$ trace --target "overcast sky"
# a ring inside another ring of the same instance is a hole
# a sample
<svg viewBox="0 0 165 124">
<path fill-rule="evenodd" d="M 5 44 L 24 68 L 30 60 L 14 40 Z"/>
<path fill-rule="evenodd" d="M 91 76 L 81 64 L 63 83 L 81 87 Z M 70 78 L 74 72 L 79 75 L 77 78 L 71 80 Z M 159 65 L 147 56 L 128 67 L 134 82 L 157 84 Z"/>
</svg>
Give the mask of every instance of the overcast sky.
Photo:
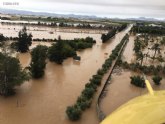
<svg viewBox="0 0 165 124">
<path fill-rule="evenodd" d="M 129 17 L 148 17 L 161 18 L 165 18 L 165 0 L 25 0 L 0 0 L 0 7 L 3 8 L 19 9 L 32 11 L 51 12 L 55 13 L 74 14 L 93 15 L 99 16 L 102 17 L 124 17 L 122 18 Z M 17 2 L 20 4 L 18 5 L 3 5 L 3 2 Z"/>
</svg>

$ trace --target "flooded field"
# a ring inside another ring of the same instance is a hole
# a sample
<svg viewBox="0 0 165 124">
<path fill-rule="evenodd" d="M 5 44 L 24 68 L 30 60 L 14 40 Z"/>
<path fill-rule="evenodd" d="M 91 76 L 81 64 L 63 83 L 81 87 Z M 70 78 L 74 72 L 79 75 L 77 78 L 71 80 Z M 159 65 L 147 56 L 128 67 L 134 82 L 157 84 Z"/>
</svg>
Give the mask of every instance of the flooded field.
<svg viewBox="0 0 165 124">
<path fill-rule="evenodd" d="M 149 56 L 147 57 L 145 56 L 143 60 L 143 65 L 156 65 L 154 66 L 158 65 L 162 65 L 162 67 L 165 63 L 163 61 L 161 62 L 156 59 L 156 57 L 163 56 L 161 57 L 165 58 L 165 46 L 160 44 L 160 53 L 159 51 L 155 52 L 157 53 L 155 57 L 155 59 L 153 62 L 152 57 L 153 57 L 155 53 L 154 49 L 151 49 L 155 43 L 157 43 L 158 38 L 159 40 L 158 44 L 160 42 L 162 37 L 152 37 L 154 38 L 150 38 L 148 44 L 148 46 L 144 49 L 142 50 L 143 54 Z M 130 35 L 129 42 L 127 44 L 123 53 L 122 59 L 125 61 L 129 62 L 127 63 L 132 63 L 136 62 L 136 58 L 135 51 L 133 51 L 134 46 L 134 42 L 136 38 L 136 35 Z M 141 43 L 142 42 L 146 42 L 144 40 L 144 38 L 140 38 Z"/>
<path fill-rule="evenodd" d="M 81 38 L 85 38 L 89 36 L 94 38 L 96 40 L 100 40 L 101 34 L 103 33 L 107 33 L 107 31 L 105 30 L 98 30 L 86 29 L 82 29 L 66 28 L 55 28 L 43 26 L 26 26 L 28 32 L 32 33 L 33 37 L 33 38 L 37 38 L 54 39 L 56 38 L 57 39 L 60 35 L 62 39 L 68 39 Z M 0 22 L 0 33 L 1 33 L 5 36 L 10 37 L 10 36 L 14 37 L 18 37 L 18 33 L 23 27 L 23 25 L 11 25 L 1 24 Z"/>
<path fill-rule="evenodd" d="M 100 41 L 100 34 L 88 34 L 88 35 L 92 37 L 97 40 L 97 43 L 90 49 L 83 50 L 78 52 L 82 59 L 81 62 L 76 62 L 71 58 L 64 61 L 63 65 L 58 65 L 54 63 L 47 61 L 45 72 L 45 76 L 41 79 L 37 80 L 29 80 L 19 87 L 17 87 L 17 91 L 16 95 L 8 98 L 0 97 L 0 123 L 5 124 L 65 124 L 71 124 L 74 122 L 69 121 L 65 113 L 66 107 L 73 104 L 92 75 L 96 73 L 97 70 L 101 67 L 105 60 L 111 52 L 120 41 L 125 34 L 129 31 L 131 27 L 130 27 L 124 31 L 117 34 L 115 38 L 103 45 Z M 97 124 L 99 123 L 97 118 L 95 102 L 96 100 L 96 95 L 95 98 L 91 107 L 91 108 L 85 111 L 80 121 L 73 123 L 76 124 Z M 29 65 L 30 60 L 30 56 L 29 52 L 24 54 L 19 54 L 18 57 L 20 61 L 22 66 L 25 67 Z M 72 34 L 72 35 L 68 34 L 68 37 L 66 35 L 64 32 L 60 36 L 68 38 L 82 37 L 86 37 L 87 34 L 84 35 L 81 34 L 77 35 Z M 33 36 L 41 38 L 43 34 L 32 32 Z M 10 36 L 9 32 L 5 32 L 4 29 L 0 29 L 5 34 Z M 44 37 L 51 38 L 43 33 Z M 14 36 L 16 34 L 11 34 Z"/>
<path fill-rule="evenodd" d="M 135 73 L 127 70 L 124 70 L 122 69 L 120 74 L 113 73 L 112 76 L 111 83 L 107 88 L 107 90 L 106 97 L 102 99 L 101 106 L 102 110 L 104 111 L 106 115 L 108 115 L 118 108 L 118 107 L 127 102 L 133 98 L 134 98 L 138 96 L 144 95 L 144 94 L 148 93 L 147 88 L 144 88 L 146 89 L 136 87 L 130 84 L 130 76 L 135 75 Z M 165 88 L 165 80 L 164 77 L 160 86 L 155 85 L 152 80 L 152 78 L 151 76 L 147 76 L 147 78 L 150 82 L 154 90 L 164 90 Z"/>
<path fill-rule="evenodd" d="M 122 57 L 123 61 L 127 61 L 129 63 L 134 62 L 136 58 L 135 54 L 134 56 L 134 51 L 133 50 L 134 44 L 135 36 L 131 35 L 129 37 L 129 41 L 124 49 L 123 56 Z"/>
<path fill-rule="evenodd" d="M 144 88 L 139 88 L 135 86 L 130 84 L 131 78 L 130 80 L 130 76 L 137 75 L 137 73 L 117 67 L 117 68 L 114 69 L 110 83 L 111 83 L 106 89 L 106 97 L 104 97 L 101 103 L 101 107 L 104 113 L 107 115 L 111 114 L 112 112 L 125 103 L 134 98 L 138 96 L 144 95 L 144 94 L 148 93 L 147 88 L 143 89 Z M 134 46 L 134 42 L 135 36 L 131 35 L 127 44 L 124 50 L 122 58 L 123 60 L 129 62 L 127 63 L 135 62 L 136 58 L 136 57 L 134 54 L 133 48 Z M 150 82 L 154 90 L 165 90 L 165 79 L 164 76 L 160 86 L 155 85 L 152 80 L 152 77 L 154 76 L 147 76 L 147 78 Z M 150 60 L 149 62 L 144 59 L 144 64 L 146 65 L 155 64 L 153 65 L 160 64 L 160 62 L 156 61 L 153 64 Z M 163 51 L 164 52 L 163 46 L 161 46 L 161 53 L 164 57 Z M 154 51 L 152 51 L 151 50 L 150 55 L 153 56 Z M 149 48 L 151 45 L 150 43 Z M 146 52 L 145 49 L 144 52 Z"/>
</svg>

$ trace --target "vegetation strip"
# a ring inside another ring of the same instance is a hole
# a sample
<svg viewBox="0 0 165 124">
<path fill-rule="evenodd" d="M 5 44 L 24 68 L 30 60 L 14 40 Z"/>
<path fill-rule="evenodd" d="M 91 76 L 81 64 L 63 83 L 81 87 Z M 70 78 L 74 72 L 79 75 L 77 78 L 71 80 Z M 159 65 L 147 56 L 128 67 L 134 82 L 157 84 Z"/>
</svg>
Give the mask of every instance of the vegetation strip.
<svg viewBox="0 0 165 124">
<path fill-rule="evenodd" d="M 119 27 L 116 27 L 110 31 L 106 34 L 102 34 L 101 38 L 103 43 L 107 42 L 108 40 L 112 38 L 116 35 L 117 31 L 120 32 L 125 29 L 126 29 L 127 25 L 128 24 L 124 24 Z"/>
<path fill-rule="evenodd" d="M 105 62 L 102 66 L 102 68 L 97 71 L 97 74 L 93 75 L 91 79 L 88 81 L 90 82 L 85 85 L 85 89 L 82 92 L 80 96 L 78 98 L 75 104 L 72 106 L 67 107 L 66 112 L 67 115 L 70 120 L 75 121 L 80 119 L 81 117 L 82 111 L 83 111 L 90 107 L 92 100 L 93 97 L 95 92 L 97 91 L 97 87 L 101 85 L 101 81 L 104 75 L 105 74 L 107 73 L 110 67 L 114 66 L 114 61 L 116 61 L 124 46 L 128 38 L 128 35 L 125 35 L 123 39 L 121 41 L 112 52 L 112 53 L 109 57 L 109 58 L 105 60 Z M 104 91 L 104 88 L 103 89 Z"/>
<path fill-rule="evenodd" d="M 96 108 L 99 120 L 101 121 L 105 118 L 105 114 L 103 112 L 100 108 L 100 103 L 102 96 L 104 93 L 106 87 L 109 82 L 112 72 L 116 64 L 120 58 L 120 56 L 124 48 L 128 41 L 129 36 L 127 35 L 129 34 L 126 34 L 119 44 L 118 44 L 114 50 L 113 50 L 111 55 L 110 56 L 110 57 L 113 56 L 113 51 L 117 49 L 120 49 L 118 50 L 118 54 L 116 54 L 116 55 L 113 62 L 112 66 L 110 68 L 109 75 L 103 87 L 103 89 L 102 89 L 100 94 L 99 95 L 97 102 L 97 106 L 96 107 L 98 108 Z M 116 48 L 118 47 L 119 45 L 119 48 Z"/>
</svg>

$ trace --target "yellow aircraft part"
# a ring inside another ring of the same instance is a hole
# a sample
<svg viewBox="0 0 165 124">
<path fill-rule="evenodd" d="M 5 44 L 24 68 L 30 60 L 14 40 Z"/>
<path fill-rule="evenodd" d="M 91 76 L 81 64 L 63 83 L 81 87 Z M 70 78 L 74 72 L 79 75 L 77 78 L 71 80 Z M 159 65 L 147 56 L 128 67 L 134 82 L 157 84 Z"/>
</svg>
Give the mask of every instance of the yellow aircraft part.
<svg viewBox="0 0 165 124">
<path fill-rule="evenodd" d="M 165 123 L 165 91 L 154 91 L 154 95 L 146 94 L 147 95 L 140 96 L 133 99 L 128 102 L 120 107 L 110 115 L 101 122 L 101 124 L 161 124 Z M 151 94 L 152 94 L 153 91 L 151 89 Z"/>
</svg>

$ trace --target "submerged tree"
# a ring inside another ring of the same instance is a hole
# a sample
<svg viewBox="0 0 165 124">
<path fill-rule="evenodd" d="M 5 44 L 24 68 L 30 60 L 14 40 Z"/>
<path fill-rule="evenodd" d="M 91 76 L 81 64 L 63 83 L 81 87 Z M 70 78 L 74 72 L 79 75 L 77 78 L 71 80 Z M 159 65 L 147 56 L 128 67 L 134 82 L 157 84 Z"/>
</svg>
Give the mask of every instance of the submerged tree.
<svg viewBox="0 0 165 124">
<path fill-rule="evenodd" d="M 142 66 L 143 62 L 144 59 L 145 55 L 146 54 L 141 53 L 143 52 L 138 52 L 137 54 L 137 58 L 135 58 L 139 61 L 142 61 L 140 62 Z"/>
<path fill-rule="evenodd" d="M 139 38 L 138 36 L 134 43 L 134 47 L 133 49 L 137 55 L 138 52 L 140 52 L 142 44 L 141 43 L 139 39 Z"/>
<path fill-rule="evenodd" d="M 145 86 L 145 82 L 143 77 L 137 76 L 133 76 L 129 78 L 131 79 L 131 83 L 132 84 L 139 87 L 144 88 Z"/>
<path fill-rule="evenodd" d="M 22 30 L 20 31 L 18 35 L 19 37 L 17 45 L 18 45 L 18 51 L 22 53 L 27 52 L 29 49 L 29 47 L 32 43 L 32 35 L 27 33 L 27 30 L 25 26 L 24 26 Z"/>
<path fill-rule="evenodd" d="M 154 54 L 152 58 L 154 62 L 155 58 L 157 51 L 160 52 L 160 45 L 157 43 L 155 43 L 152 47 L 151 49 L 154 50 Z"/>
<path fill-rule="evenodd" d="M 160 82 L 162 79 L 163 78 L 157 75 L 152 78 L 153 82 L 157 85 L 160 85 Z"/>
<path fill-rule="evenodd" d="M 31 53 L 32 57 L 30 66 L 30 70 L 33 78 L 41 78 L 44 74 L 44 70 L 46 66 L 46 62 L 47 48 L 46 46 L 38 45 L 37 47 L 33 49 Z"/>
<path fill-rule="evenodd" d="M 4 34 L 0 34 L 0 42 L 4 41 L 5 39 L 6 38 L 2 35 Z"/>
<path fill-rule="evenodd" d="M 22 69 L 20 64 L 19 60 L 6 54 L 0 53 L 0 94 L 6 96 L 11 95 L 15 93 L 14 90 L 15 86 L 21 85 L 23 82 L 29 79 L 29 77 L 26 71 Z"/>
<path fill-rule="evenodd" d="M 59 41 L 55 44 L 52 45 L 48 50 L 48 56 L 49 60 L 55 62 L 59 64 L 62 64 L 63 60 L 67 58 L 68 57 L 72 57 L 76 55 L 76 53 L 72 47 L 71 47 L 65 42 L 61 40 Z"/>
<path fill-rule="evenodd" d="M 67 107 L 66 113 L 70 120 L 75 121 L 80 119 L 81 115 L 81 111 L 80 107 L 79 107 L 75 105 L 76 106 L 71 106 Z"/>
</svg>

